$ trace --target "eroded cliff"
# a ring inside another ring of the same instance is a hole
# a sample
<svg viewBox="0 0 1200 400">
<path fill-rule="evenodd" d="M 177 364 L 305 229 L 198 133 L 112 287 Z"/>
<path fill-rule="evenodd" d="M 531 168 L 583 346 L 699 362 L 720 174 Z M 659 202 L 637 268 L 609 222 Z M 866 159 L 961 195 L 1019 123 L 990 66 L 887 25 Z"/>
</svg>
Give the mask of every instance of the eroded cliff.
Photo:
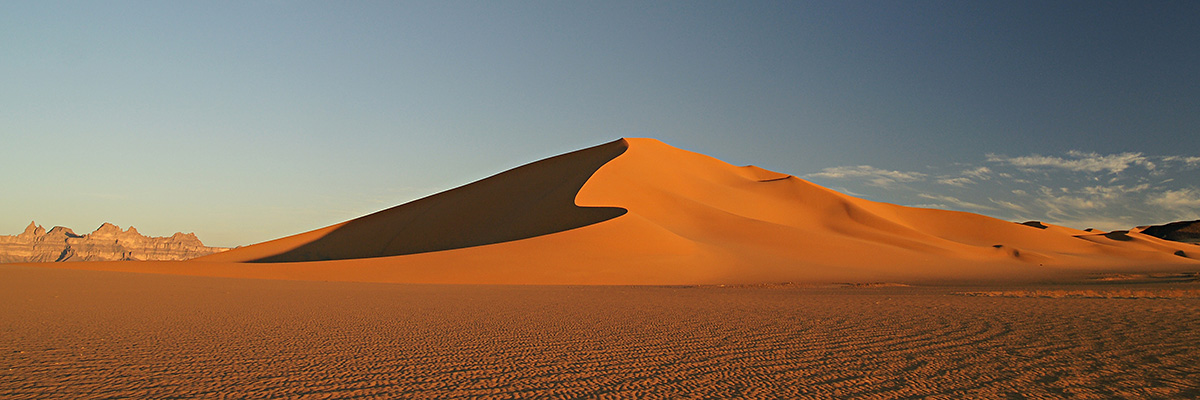
<svg viewBox="0 0 1200 400">
<path fill-rule="evenodd" d="M 183 260 L 229 250 L 225 248 L 205 246 L 194 234 L 176 233 L 169 237 L 144 237 L 133 226 L 126 230 L 107 222 L 90 234 L 78 235 L 69 228 L 57 226 L 48 231 L 33 221 L 20 235 L 0 235 L 0 263 L 86 261 L 147 260 Z"/>
</svg>

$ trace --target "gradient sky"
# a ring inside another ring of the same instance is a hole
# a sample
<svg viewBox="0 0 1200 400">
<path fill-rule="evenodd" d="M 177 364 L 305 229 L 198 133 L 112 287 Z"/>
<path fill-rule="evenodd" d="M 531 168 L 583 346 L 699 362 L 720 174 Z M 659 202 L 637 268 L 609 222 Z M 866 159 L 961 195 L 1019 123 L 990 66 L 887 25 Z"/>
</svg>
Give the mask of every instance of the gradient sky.
<svg viewBox="0 0 1200 400">
<path fill-rule="evenodd" d="M 30 220 L 89 232 L 106 221 L 156 236 L 193 231 L 208 245 L 246 245 L 336 223 L 480 179 L 521 164 L 624 137 L 651 137 L 739 165 L 754 164 L 873 200 L 976 212 L 1012 220 L 1034 219 L 1106 229 L 1200 217 L 1200 2 L 840 1 L 816 2 L 303 2 L 299 1 L 105 2 L 0 1 L 0 211 L 0 233 L 19 233 Z"/>
</svg>

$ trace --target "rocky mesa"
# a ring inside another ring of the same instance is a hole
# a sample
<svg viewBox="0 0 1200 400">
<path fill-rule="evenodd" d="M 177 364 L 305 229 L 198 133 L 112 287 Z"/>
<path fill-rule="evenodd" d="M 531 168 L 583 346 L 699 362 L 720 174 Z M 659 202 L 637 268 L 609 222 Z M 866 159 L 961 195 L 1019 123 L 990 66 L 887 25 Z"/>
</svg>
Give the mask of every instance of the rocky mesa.
<svg viewBox="0 0 1200 400">
<path fill-rule="evenodd" d="M 227 248 L 207 247 L 193 234 L 176 233 L 169 237 L 149 237 L 142 235 L 133 227 L 123 230 L 118 226 L 106 222 L 90 234 L 78 235 L 69 228 L 57 226 L 48 231 L 32 221 L 20 235 L 0 235 L 0 263 L 88 261 L 121 261 L 125 260 L 148 261 L 184 260 L 229 250 Z"/>
</svg>

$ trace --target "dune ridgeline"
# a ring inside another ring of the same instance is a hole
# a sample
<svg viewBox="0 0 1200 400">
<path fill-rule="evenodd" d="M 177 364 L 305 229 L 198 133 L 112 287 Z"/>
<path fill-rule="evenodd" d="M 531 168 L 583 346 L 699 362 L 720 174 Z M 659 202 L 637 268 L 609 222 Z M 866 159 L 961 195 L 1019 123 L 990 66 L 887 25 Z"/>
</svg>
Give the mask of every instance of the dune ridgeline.
<svg viewBox="0 0 1200 400">
<path fill-rule="evenodd" d="M 1086 231 L 1046 224 L 1021 224 L 964 212 L 915 208 L 865 200 L 838 193 L 796 177 L 751 166 L 738 167 L 701 154 L 678 149 L 652 139 L 623 139 L 521 166 L 473 183 L 329 227 L 181 262 L 112 262 L 74 263 L 64 267 L 194 275 L 277 279 L 456 284 L 720 284 L 783 282 L 1031 282 L 1079 277 L 1094 273 L 1192 272 L 1200 268 L 1200 247 L 1135 232 Z"/>
</svg>

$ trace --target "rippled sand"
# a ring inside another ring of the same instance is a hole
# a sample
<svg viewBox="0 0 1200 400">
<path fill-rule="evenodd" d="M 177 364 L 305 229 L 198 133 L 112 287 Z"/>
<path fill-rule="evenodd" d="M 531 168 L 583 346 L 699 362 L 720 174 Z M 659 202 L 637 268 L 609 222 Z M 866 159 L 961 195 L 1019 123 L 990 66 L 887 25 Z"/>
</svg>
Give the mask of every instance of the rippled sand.
<svg viewBox="0 0 1200 400">
<path fill-rule="evenodd" d="M 1200 299 L 1050 298 L 957 295 L 988 288 L 807 288 L 440 286 L 224 279 L 0 266 L 0 398 L 169 397 L 293 398 L 402 397 L 799 397 L 940 398 L 1113 397 L 1200 398 Z"/>
</svg>

